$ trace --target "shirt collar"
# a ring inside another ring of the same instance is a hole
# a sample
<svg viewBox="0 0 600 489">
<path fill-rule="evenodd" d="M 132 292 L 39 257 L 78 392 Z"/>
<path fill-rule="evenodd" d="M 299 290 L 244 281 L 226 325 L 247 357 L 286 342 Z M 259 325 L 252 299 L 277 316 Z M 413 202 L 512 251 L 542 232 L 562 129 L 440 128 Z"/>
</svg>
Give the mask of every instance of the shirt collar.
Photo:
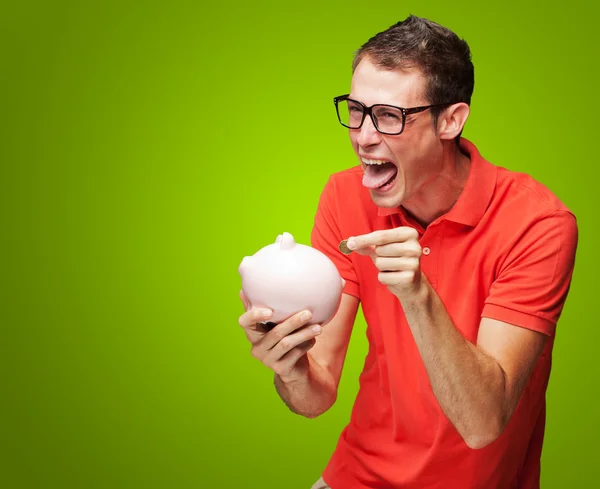
<svg viewBox="0 0 600 489">
<path fill-rule="evenodd" d="M 467 182 L 455 204 L 445 215 L 439 218 L 475 227 L 483 216 L 491 200 L 495 188 L 497 173 L 497 167 L 493 165 L 482 157 L 475 145 L 465 138 L 461 138 L 460 147 L 469 157 L 471 162 Z M 385 216 L 400 214 L 405 221 L 406 213 L 401 207 L 391 208 L 378 207 L 378 216 Z"/>
</svg>

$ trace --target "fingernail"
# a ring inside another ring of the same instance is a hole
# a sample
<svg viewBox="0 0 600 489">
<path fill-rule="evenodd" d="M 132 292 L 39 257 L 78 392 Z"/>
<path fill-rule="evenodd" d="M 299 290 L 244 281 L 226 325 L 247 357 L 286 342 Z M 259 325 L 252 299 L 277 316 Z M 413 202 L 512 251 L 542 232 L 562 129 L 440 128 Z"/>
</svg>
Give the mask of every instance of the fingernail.
<svg viewBox="0 0 600 489">
<path fill-rule="evenodd" d="M 355 249 L 356 247 L 356 242 L 354 238 L 349 238 L 347 242 L 347 245 L 349 249 Z"/>
<path fill-rule="evenodd" d="M 320 333 L 321 331 L 321 327 L 319 325 L 315 325 L 312 329 L 312 331 L 316 333 Z"/>
<path fill-rule="evenodd" d="M 267 318 L 271 316 L 272 315 L 272 311 L 270 310 L 264 310 L 262 311 L 263 317 Z"/>
<path fill-rule="evenodd" d="M 308 311 L 304 311 L 301 316 L 300 319 L 303 321 L 305 321 L 309 319 L 311 315 L 312 314 Z"/>
</svg>

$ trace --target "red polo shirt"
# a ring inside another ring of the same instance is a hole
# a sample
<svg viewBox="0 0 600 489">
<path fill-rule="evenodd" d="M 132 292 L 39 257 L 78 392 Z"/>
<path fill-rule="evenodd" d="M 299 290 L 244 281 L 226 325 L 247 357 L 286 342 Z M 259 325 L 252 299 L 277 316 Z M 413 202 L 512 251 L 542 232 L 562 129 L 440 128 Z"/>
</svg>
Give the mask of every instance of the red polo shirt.
<svg viewBox="0 0 600 489">
<path fill-rule="evenodd" d="M 545 187 L 528 176 L 495 166 L 483 159 L 473 144 L 463 138 L 460 144 L 471 160 L 470 172 L 464 190 L 451 210 L 424 229 L 400 208 L 386 209 L 376 207 L 361 182 L 363 172 L 359 166 L 332 175 L 321 195 L 312 236 L 312 245 L 331 257 L 346 281 L 345 292 L 359 298 L 366 321 L 369 349 L 360 379 L 360 389 L 349 421 L 323 474 L 324 480 L 334 489 L 449 489 L 539 489 L 540 461 L 545 421 L 545 393 L 551 367 L 551 354 L 555 330 L 570 284 L 577 242 L 577 227 L 574 215 Z M 541 332 L 550 338 L 509 424 L 499 439 L 481 450 L 470 449 L 442 412 L 431 388 L 425 368 L 397 298 L 378 282 L 376 269 L 370 257 L 353 254 L 346 256 L 338 252 L 338 244 L 344 238 L 399 226 L 411 226 L 418 230 L 423 251 L 421 262 L 422 270 L 443 302 L 454 324 L 469 342 L 475 343 L 481 318 L 488 317 Z"/>
</svg>

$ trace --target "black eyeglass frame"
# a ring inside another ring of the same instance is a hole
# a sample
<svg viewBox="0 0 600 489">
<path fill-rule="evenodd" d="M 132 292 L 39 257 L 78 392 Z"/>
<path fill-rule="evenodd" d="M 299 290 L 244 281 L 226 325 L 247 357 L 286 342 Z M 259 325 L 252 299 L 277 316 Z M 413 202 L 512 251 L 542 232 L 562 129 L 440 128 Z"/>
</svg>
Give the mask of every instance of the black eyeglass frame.
<svg viewBox="0 0 600 489">
<path fill-rule="evenodd" d="M 362 103 L 353 99 L 349 98 L 349 94 L 337 96 L 333 99 L 336 109 L 336 114 L 341 125 L 350 129 L 360 129 L 362 126 L 367 115 L 369 115 L 376 130 L 381 133 L 387 135 L 400 135 L 404 131 L 407 114 L 408 115 L 419 113 L 431 108 L 446 107 L 452 105 L 452 103 L 436 104 L 431 105 L 407 108 L 400 107 L 387 104 L 375 104 L 369 107 Z M 393 133 L 385 132 L 379 129 L 376 119 L 373 117 L 372 110 L 377 107 L 390 107 L 401 111 L 402 115 L 402 127 L 400 132 Z M 345 100 L 346 101 L 350 101 L 359 105 L 363 108 L 362 118 L 359 125 L 356 127 L 349 126 L 343 123 L 340 116 L 338 103 Z"/>
</svg>

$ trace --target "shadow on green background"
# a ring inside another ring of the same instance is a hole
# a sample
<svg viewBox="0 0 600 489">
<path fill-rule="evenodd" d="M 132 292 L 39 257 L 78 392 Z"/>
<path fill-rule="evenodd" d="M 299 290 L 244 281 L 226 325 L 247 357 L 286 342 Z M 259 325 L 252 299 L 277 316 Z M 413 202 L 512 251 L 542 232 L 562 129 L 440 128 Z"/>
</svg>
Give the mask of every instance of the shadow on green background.
<svg viewBox="0 0 600 489">
<path fill-rule="evenodd" d="M 598 265 L 594 211 L 598 177 L 596 121 L 599 110 L 596 73 L 598 8 L 590 2 L 505 2 L 494 7 L 475 2 L 367 2 L 217 3 L 101 2 L 3 3 L 0 12 L 2 142 L 0 152 L 2 279 L 0 318 L 0 487 L 10 489 L 307 488 L 318 478 L 349 415 L 366 349 L 362 316 L 355 328 L 337 405 L 321 417 L 310 421 L 291 414 L 274 394 L 271 373 L 250 356 L 250 347 L 236 322 L 240 312 L 238 263 L 285 231 L 307 244 L 318 197 L 329 174 L 355 164 L 347 136 L 336 120 L 331 98 L 348 90 L 352 53 L 370 36 L 412 13 L 446 24 L 470 43 L 477 74 L 471 116 L 464 133 L 492 163 L 531 174 L 549 187 L 578 215 L 580 242 L 572 291 L 559 326 L 548 398 L 548 420 L 542 470 L 543 489 L 595 487 L 598 423 L 596 285 Z"/>
</svg>

